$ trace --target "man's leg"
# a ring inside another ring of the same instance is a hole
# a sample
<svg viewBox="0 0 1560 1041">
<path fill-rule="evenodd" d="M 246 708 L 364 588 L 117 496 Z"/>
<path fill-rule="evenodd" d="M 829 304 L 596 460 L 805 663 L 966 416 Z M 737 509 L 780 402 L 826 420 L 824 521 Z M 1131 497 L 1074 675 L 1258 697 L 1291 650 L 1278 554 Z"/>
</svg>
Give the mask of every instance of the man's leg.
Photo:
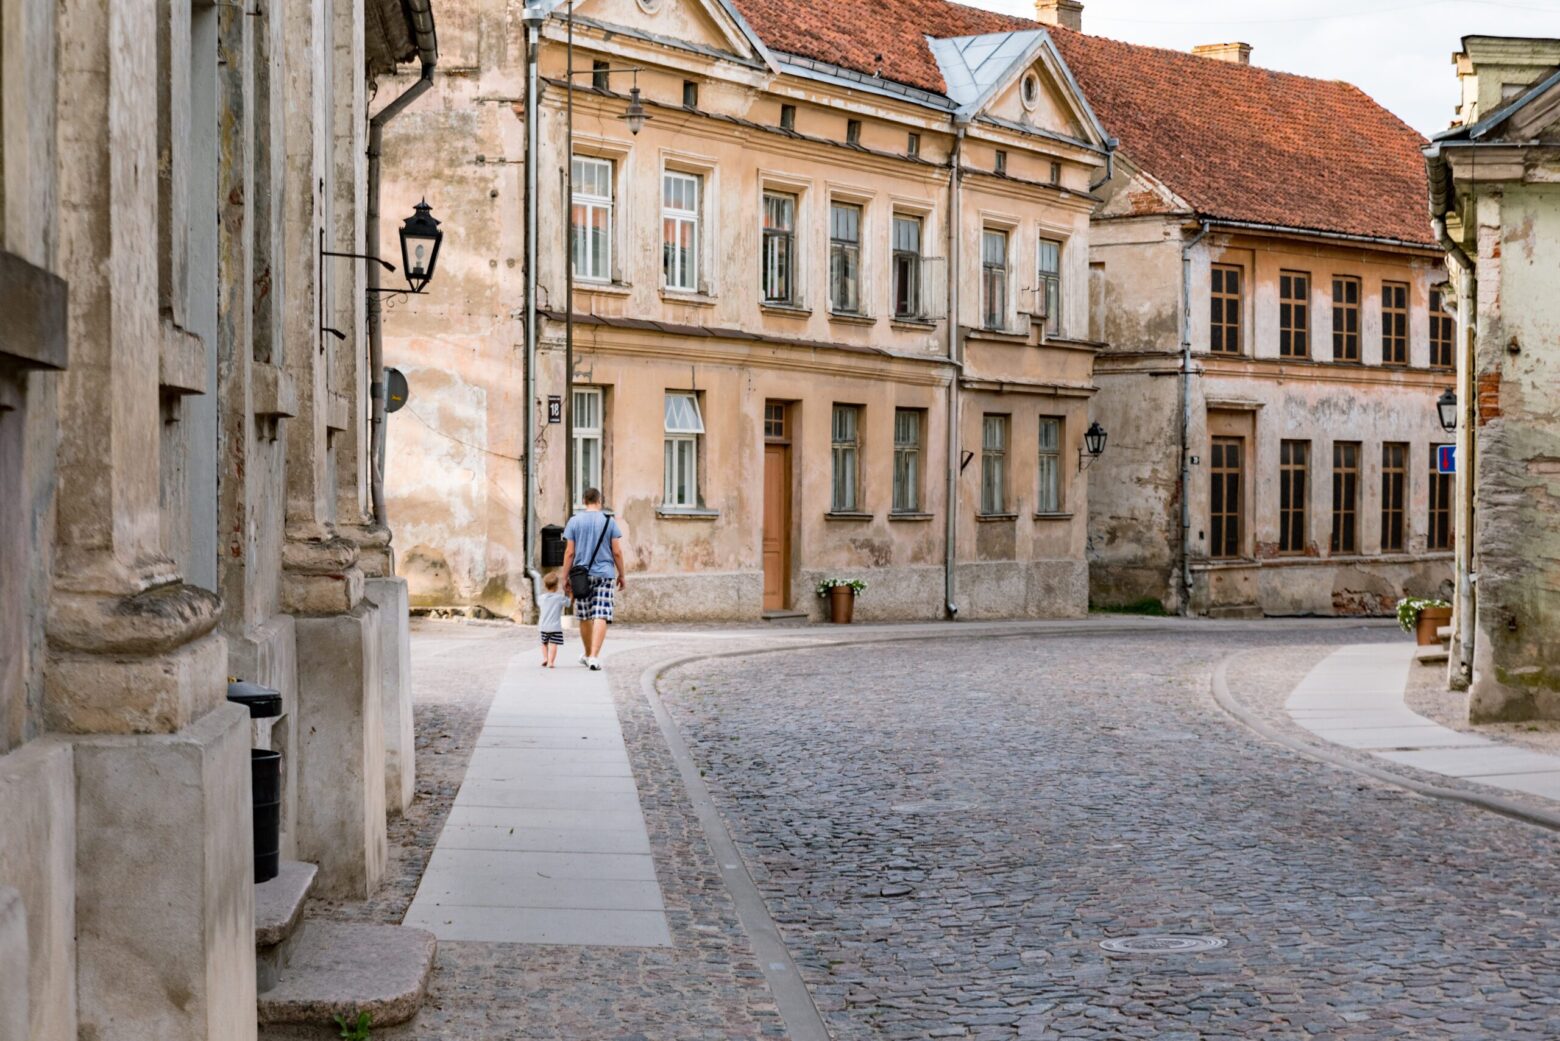
<svg viewBox="0 0 1560 1041">
<path fill-rule="evenodd" d="M 582 653 L 588 658 L 592 653 L 591 648 L 593 635 L 596 627 L 600 624 L 596 619 L 584 619 L 579 622 L 580 634 L 582 642 Z"/>
</svg>

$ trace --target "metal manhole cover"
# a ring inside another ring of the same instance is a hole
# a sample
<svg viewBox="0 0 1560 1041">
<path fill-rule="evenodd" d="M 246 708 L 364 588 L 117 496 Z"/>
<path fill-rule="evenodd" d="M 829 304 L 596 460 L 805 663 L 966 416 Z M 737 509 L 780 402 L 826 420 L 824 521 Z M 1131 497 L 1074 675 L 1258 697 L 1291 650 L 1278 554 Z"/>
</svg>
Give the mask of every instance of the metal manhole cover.
<svg viewBox="0 0 1560 1041">
<path fill-rule="evenodd" d="M 1166 954 L 1193 953 L 1217 949 L 1227 946 L 1224 939 L 1212 936 L 1175 935 L 1144 935 L 1113 938 L 1101 942 L 1099 946 L 1108 952 L 1124 954 Z"/>
</svg>

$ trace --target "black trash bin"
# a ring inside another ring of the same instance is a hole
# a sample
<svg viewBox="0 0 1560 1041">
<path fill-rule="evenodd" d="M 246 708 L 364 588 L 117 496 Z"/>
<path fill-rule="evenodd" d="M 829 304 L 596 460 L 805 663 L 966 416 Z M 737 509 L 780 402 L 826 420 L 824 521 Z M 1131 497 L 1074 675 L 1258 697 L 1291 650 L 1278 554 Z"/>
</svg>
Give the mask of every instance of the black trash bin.
<svg viewBox="0 0 1560 1041">
<path fill-rule="evenodd" d="M 563 535 L 564 528 L 557 525 L 546 525 L 541 530 L 541 563 L 543 567 L 552 568 L 559 567 L 563 564 L 566 545 Z"/>
<path fill-rule="evenodd" d="M 257 885 L 275 878 L 279 871 L 279 838 L 281 791 L 281 753 L 264 749 L 251 749 L 254 880 Z M 229 684 L 227 697 L 229 701 L 246 706 L 252 718 L 274 718 L 282 715 L 282 698 L 278 691 L 252 683 L 236 681 Z"/>
</svg>

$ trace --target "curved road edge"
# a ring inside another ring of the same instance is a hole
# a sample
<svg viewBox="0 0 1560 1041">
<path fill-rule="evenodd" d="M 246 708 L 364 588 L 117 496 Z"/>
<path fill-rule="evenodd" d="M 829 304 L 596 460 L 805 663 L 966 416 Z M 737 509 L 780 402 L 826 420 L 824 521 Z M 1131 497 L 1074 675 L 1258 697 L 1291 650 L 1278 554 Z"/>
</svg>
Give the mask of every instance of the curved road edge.
<svg viewBox="0 0 1560 1041">
<path fill-rule="evenodd" d="M 1426 783 L 1397 772 L 1372 766 L 1285 732 L 1263 720 L 1243 706 L 1229 690 L 1228 667 L 1238 654 L 1221 659 L 1210 677 L 1210 692 L 1215 703 L 1227 714 L 1253 732 L 1269 741 L 1283 746 L 1308 758 L 1375 779 L 1429 797 L 1468 804 L 1529 824 L 1560 832 L 1560 814 L 1526 806 L 1492 792 L 1488 794 Z"/>
</svg>

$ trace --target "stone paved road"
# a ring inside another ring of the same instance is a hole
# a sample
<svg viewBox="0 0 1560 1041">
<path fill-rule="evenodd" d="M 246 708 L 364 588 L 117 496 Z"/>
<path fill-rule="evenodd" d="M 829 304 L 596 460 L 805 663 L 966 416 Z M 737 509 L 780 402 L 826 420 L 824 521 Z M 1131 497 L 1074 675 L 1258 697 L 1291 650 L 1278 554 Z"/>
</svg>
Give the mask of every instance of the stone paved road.
<svg viewBox="0 0 1560 1041">
<path fill-rule="evenodd" d="M 669 673 L 661 688 L 837 1040 L 956 1038 L 997 1041 L 1146 1038 L 1164 1041 L 1269 1038 L 1555 1041 L 1560 1029 L 1560 837 L 1471 808 L 1415 797 L 1262 743 L 1211 706 L 1206 677 L 1218 659 L 1253 646 L 1392 639 L 1386 630 L 1297 634 L 1275 626 L 1271 633 L 931 640 L 700 662 Z M 1120 957 L 1103 953 L 1101 939 L 1139 933 L 1217 934 L 1229 946 L 1200 956 Z M 1276 654 L 1299 678 L 1313 657 Z"/>
</svg>

